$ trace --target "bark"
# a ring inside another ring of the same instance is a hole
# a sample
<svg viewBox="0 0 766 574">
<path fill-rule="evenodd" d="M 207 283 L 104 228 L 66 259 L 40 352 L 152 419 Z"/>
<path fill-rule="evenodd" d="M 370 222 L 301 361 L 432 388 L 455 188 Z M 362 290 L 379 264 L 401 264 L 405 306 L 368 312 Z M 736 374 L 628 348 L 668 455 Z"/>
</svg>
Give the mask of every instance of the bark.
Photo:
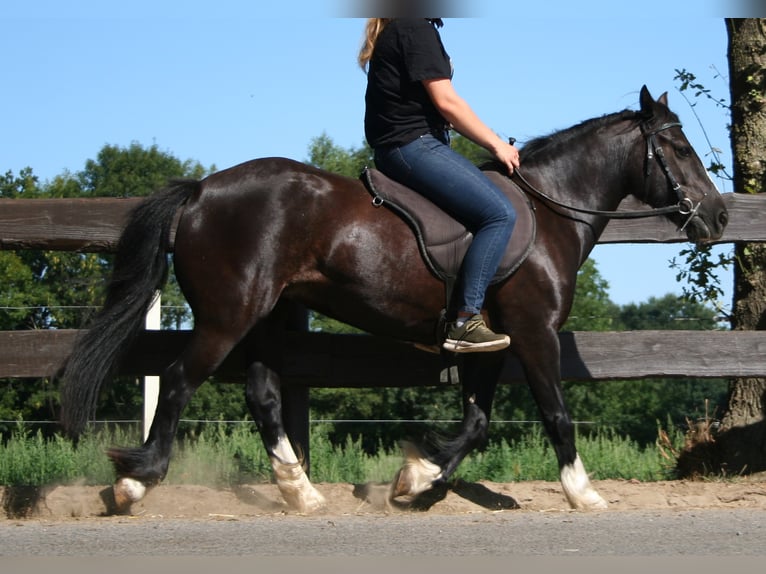
<svg viewBox="0 0 766 574">
<path fill-rule="evenodd" d="M 734 186 L 735 193 L 766 193 L 766 59 L 766 19 L 749 19 L 726 19 L 729 42 L 728 53 L 730 84 Z M 766 380 L 757 377 L 731 380 L 728 406 L 716 433 L 709 435 L 710 439 L 691 444 L 679 459 L 679 471 L 682 475 L 703 474 L 723 474 L 730 475 L 760 472 L 766 469 Z M 764 330 L 766 326 L 766 244 L 750 244 L 735 245 L 734 292 L 732 314 L 732 330 Z"/>
</svg>

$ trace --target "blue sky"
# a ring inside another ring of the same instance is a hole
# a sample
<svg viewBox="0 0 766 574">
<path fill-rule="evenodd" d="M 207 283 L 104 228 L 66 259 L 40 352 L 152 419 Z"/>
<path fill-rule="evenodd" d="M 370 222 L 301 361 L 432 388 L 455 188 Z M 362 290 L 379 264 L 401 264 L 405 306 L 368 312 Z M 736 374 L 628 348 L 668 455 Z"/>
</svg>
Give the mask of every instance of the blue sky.
<svg viewBox="0 0 766 574">
<path fill-rule="evenodd" d="M 252 158 L 279 155 L 305 160 L 311 139 L 325 133 L 344 148 L 361 146 L 365 76 L 354 63 L 363 28 L 363 19 L 330 17 L 343 13 L 351 0 L 291 3 L 268 7 L 241 0 L 223 0 L 214 4 L 191 1 L 113 3 L 90 1 L 5 0 L 0 8 L 0 57 L 4 83 L 0 92 L 0 172 L 31 167 L 41 180 L 80 170 L 105 145 L 153 144 L 183 160 L 190 159 L 221 169 Z M 471 4 L 473 18 L 449 18 L 441 33 L 455 65 L 455 87 L 497 133 L 524 141 L 599 115 L 637 106 L 639 89 L 645 83 L 656 97 L 668 90 L 671 106 L 683 119 L 686 132 L 701 157 L 710 151 L 701 127 L 677 88 L 676 69 L 688 69 L 719 98 L 728 98 L 726 39 L 721 2 L 694 1 L 634 4 L 550 2 L 516 10 L 505 0 L 481 0 Z M 615 303 L 624 304 L 682 290 L 668 264 L 682 246 L 598 246 L 593 255 Z M 731 164 L 726 111 L 701 101 L 695 109 L 713 146 L 720 148 L 725 165 Z M 721 277 L 726 293 L 724 304 L 730 304 L 731 278 Z M 721 191 L 732 191 L 729 182 L 718 182 Z"/>
</svg>

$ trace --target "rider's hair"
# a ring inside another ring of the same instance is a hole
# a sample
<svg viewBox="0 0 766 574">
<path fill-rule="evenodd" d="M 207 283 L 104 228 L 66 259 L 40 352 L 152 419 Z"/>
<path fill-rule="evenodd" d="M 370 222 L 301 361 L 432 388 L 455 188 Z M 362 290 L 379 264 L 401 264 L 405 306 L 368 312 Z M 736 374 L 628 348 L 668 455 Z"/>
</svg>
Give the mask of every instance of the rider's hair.
<svg viewBox="0 0 766 574">
<path fill-rule="evenodd" d="M 362 70 L 367 71 L 369 62 L 372 57 L 377 39 L 380 34 L 385 27 L 393 18 L 368 18 L 366 24 L 362 45 L 358 55 L 358 63 Z M 434 27 L 441 28 L 443 25 L 443 20 L 440 18 L 426 18 Z"/>
<path fill-rule="evenodd" d="M 370 60 L 374 51 L 376 41 L 379 35 L 385 27 L 391 20 L 390 18 L 368 18 L 365 29 L 362 45 L 358 55 L 358 62 L 361 68 L 366 71 Z"/>
</svg>

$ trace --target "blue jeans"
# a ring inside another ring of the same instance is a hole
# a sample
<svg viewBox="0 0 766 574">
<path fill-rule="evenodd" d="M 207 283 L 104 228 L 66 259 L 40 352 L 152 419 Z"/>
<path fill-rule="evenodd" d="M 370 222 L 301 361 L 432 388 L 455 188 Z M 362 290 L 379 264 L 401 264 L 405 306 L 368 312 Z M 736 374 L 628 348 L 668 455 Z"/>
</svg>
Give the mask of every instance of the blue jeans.
<svg viewBox="0 0 766 574">
<path fill-rule="evenodd" d="M 474 235 L 473 240 L 464 258 L 449 311 L 476 314 L 481 311 L 487 289 L 502 258 L 516 222 L 516 212 L 510 200 L 469 160 L 450 148 L 447 133 L 433 135 L 427 134 L 403 146 L 376 149 L 374 159 L 377 168 L 389 177 L 419 192 L 466 227 Z"/>
</svg>

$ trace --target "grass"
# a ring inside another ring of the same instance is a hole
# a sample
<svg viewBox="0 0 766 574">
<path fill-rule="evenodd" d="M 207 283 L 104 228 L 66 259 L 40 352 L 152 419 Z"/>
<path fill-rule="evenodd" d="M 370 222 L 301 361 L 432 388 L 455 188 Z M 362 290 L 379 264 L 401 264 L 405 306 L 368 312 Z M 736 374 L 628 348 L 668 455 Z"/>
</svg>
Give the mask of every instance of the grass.
<svg viewBox="0 0 766 574">
<path fill-rule="evenodd" d="M 97 485 L 113 483 L 115 474 L 104 452 L 111 446 L 132 446 L 140 443 L 139 427 L 118 427 L 85 434 L 76 445 L 60 436 L 45 439 L 40 432 L 32 433 L 21 423 L 0 448 L 0 485 L 10 486 L 78 483 Z M 211 486 L 225 486 L 271 481 L 271 467 L 259 437 L 252 425 L 229 425 L 219 423 L 208 425 L 204 431 L 176 442 L 166 484 L 191 484 Z M 510 482 L 536 480 L 558 481 L 558 472 L 554 453 L 546 437 L 537 427 L 518 440 L 491 443 L 485 450 L 468 455 L 454 476 L 467 481 L 487 480 L 497 482 Z M 400 450 L 379 447 L 374 455 L 363 452 L 361 439 L 348 436 L 344 444 L 334 444 L 328 439 L 329 425 L 317 425 L 311 431 L 311 473 L 313 481 L 353 483 L 390 481 L 401 465 L 402 457 Z M 627 438 L 606 429 L 578 436 L 578 450 L 593 479 L 619 478 L 652 481 L 672 478 L 672 464 L 656 445 L 643 448 Z M 679 446 L 684 442 L 680 432 L 672 438 Z"/>
</svg>

